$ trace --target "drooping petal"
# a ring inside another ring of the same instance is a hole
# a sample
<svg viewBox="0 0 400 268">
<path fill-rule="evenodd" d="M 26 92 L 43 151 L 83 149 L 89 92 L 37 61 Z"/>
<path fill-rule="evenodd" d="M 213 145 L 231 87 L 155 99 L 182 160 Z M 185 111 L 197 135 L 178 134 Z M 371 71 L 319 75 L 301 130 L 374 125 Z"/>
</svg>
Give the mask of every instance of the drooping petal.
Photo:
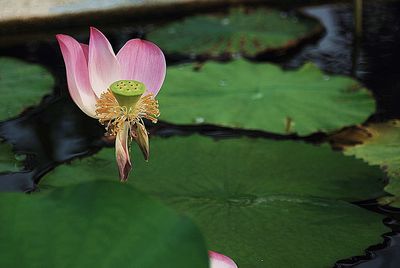
<svg viewBox="0 0 400 268">
<path fill-rule="evenodd" d="M 147 131 L 145 127 L 142 123 L 138 122 L 137 122 L 134 127 L 136 129 L 132 129 L 131 134 L 133 138 L 134 138 L 142 152 L 145 160 L 148 161 L 149 157 L 149 140 Z"/>
<path fill-rule="evenodd" d="M 118 132 L 116 138 L 115 143 L 116 155 L 116 159 L 119 171 L 120 180 L 122 181 L 126 181 L 127 180 L 132 167 L 130 159 L 129 148 L 128 140 L 129 136 L 129 125 L 128 123 L 124 123 L 122 130 Z"/>
<path fill-rule="evenodd" d="M 118 61 L 120 62 L 122 74 L 122 79 L 135 80 L 145 84 L 148 93 L 152 93 L 155 97 L 162 86 L 166 72 L 166 63 L 164 55 L 160 48 L 151 42 L 139 39 L 132 39 L 125 44 L 117 54 Z"/>
<path fill-rule="evenodd" d="M 88 66 L 90 82 L 94 91 L 98 97 L 107 90 L 110 85 L 114 82 L 121 79 L 120 66 L 112 48 L 108 40 L 97 28 L 91 27 L 90 29 L 89 52 Z"/>
<path fill-rule="evenodd" d="M 211 268 L 238 268 L 238 267 L 234 261 L 228 257 L 224 255 L 217 253 L 218 252 L 209 251 L 210 267 Z"/>
<path fill-rule="evenodd" d="M 88 68 L 84 53 L 80 44 L 73 38 L 66 35 L 58 34 L 56 36 L 63 56 L 66 68 L 67 80 L 70 95 L 79 108 L 88 115 L 95 118 L 96 102 L 96 96 L 93 91 L 89 81 Z"/>
</svg>

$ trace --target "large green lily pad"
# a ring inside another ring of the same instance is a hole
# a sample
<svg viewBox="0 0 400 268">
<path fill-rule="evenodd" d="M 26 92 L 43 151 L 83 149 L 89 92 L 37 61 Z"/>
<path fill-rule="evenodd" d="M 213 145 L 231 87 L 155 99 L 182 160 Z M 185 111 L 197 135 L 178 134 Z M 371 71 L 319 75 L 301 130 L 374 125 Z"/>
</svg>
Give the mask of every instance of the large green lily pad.
<svg viewBox="0 0 400 268">
<path fill-rule="evenodd" d="M 261 63 L 253 63 L 243 60 L 238 60 L 226 64 L 211 62 L 205 64 L 200 71 L 194 71 L 192 65 L 177 66 L 169 68 L 165 83 L 158 97 L 160 102 L 161 119 L 172 123 L 179 124 L 207 123 L 221 126 L 259 130 L 282 134 L 296 133 L 300 135 L 308 135 L 318 131 L 327 132 L 365 121 L 375 110 L 375 102 L 371 94 L 356 81 L 348 77 L 342 76 L 331 76 L 323 73 L 314 65 L 310 63 L 295 71 L 284 71 L 276 65 Z"/>
<path fill-rule="evenodd" d="M 372 167 L 360 160 L 334 152 L 327 146 L 320 147 L 289 141 L 275 141 L 243 138 L 239 139 L 215 141 L 205 137 L 192 136 L 163 139 L 157 137 L 151 140 L 152 154 L 149 163 L 143 162 L 139 151 L 134 152 L 134 171 L 128 183 L 132 184 L 189 216 L 198 224 L 205 236 L 210 249 L 223 253 L 233 258 L 241 268 L 288 267 L 331 267 L 337 260 L 360 254 L 370 245 L 381 242 L 380 234 L 390 231 L 381 222 L 382 216 L 368 211 L 346 202 L 374 198 L 382 195 L 383 181 L 384 175 L 378 167 Z M 88 181 L 99 182 L 112 179 L 118 181 L 114 149 L 105 149 L 91 158 L 75 161 L 69 166 L 61 166 L 46 176 L 39 186 L 43 189 L 49 189 Z"/>
<path fill-rule="evenodd" d="M 352 135 L 348 134 L 349 138 L 356 135 L 363 137 L 358 141 L 362 143 L 354 146 L 346 146 L 344 152 L 347 155 L 353 155 L 367 162 L 372 165 L 378 165 L 384 170 L 385 170 L 389 178 L 389 182 L 384 190 L 394 195 L 394 197 L 387 197 L 380 200 L 385 204 L 389 203 L 393 206 L 400 207 L 400 121 L 389 121 L 391 122 L 383 123 L 370 124 L 361 129 L 357 129 L 352 132 Z M 369 133 L 369 135 L 355 134 L 360 132 L 365 133 Z"/>
<path fill-rule="evenodd" d="M 20 166 L 20 162 L 15 154 L 12 150 L 12 146 L 8 144 L 0 142 L 0 173 L 10 172 L 14 172 L 18 171 Z"/>
<path fill-rule="evenodd" d="M 288 15 L 276 10 L 261 8 L 254 9 L 232 8 L 228 14 L 222 15 L 199 15 L 189 17 L 181 21 L 173 22 L 158 28 L 148 34 L 147 38 L 157 44 L 167 53 L 173 53 L 191 55 L 211 56 L 212 57 L 240 53 L 248 57 L 253 57 L 260 53 L 280 49 L 285 49 L 296 46 L 304 39 L 322 31 L 322 27 L 317 20 L 301 16 Z"/>
<path fill-rule="evenodd" d="M 51 74 L 44 68 L 38 65 L 24 62 L 13 58 L 1 57 L 0 60 L 0 92 L 1 96 L 0 101 L 0 121 L 16 116 L 28 107 L 37 104 L 42 99 L 43 95 L 51 92 L 54 84 L 54 80 Z"/>
<path fill-rule="evenodd" d="M 50 267 L 131 267 L 152 268 L 156 267 L 183 268 L 191 267 L 202 268 L 208 268 L 208 260 L 207 251 L 202 236 L 198 230 L 190 221 L 185 218 L 178 216 L 170 210 L 131 187 L 117 182 L 104 182 L 100 181 L 62 188 L 42 194 L 25 195 L 18 193 L 0 194 L 0 241 L 0 267 L 38 267 L 45 268 Z"/>
</svg>

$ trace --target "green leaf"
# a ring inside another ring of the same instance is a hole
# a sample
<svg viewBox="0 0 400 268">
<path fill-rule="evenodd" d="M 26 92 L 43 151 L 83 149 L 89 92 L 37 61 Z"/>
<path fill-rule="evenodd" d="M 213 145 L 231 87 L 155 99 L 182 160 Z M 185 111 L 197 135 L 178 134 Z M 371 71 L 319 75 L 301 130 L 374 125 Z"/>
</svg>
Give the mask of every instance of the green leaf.
<svg viewBox="0 0 400 268">
<path fill-rule="evenodd" d="M 344 153 L 347 155 L 353 155 L 364 160 L 370 164 L 380 166 L 387 174 L 389 178 L 389 182 L 385 189 L 388 193 L 394 194 L 393 198 L 388 197 L 381 199 L 382 203 L 389 204 L 393 206 L 400 207 L 400 121 L 389 121 L 391 122 L 371 124 L 363 128 L 363 131 L 369 133 L 370 135 L 364 137 L 361 144 L 350 147 L 345 147 Z"/>
<path fill-rule="evenodd" d="M 50 93 L 54 84 L 54 80 L 51 74 L 45 69 L 39 65 L 27 63 L 16 59 L 3 57 L 0 60 L 0 93 L 2 97 L 0 99 L 0 121 L 16 116 L 28 107 L 37 104 L 42 99 L 43 95 Z"/>
<path fill-rule="evenodd" d="M 178 216 L 170 210 L 127 185 L 123 185 L 118 182 L 93 182 L 58 189 L 41 194 L 26 195 L 13 193 L 0 195 L 0 238 L 2 242 L 0 248 L 0 267 L 38 267 L 42 268 L 51 267 L 129 267 L 152 268 L 156 267 L 183 268 L 191 267 L 202 268 L 208 268 L 208 260 L 207 251 L 201 235 L 191 222 L 184 218 Z"/>
<path fill-rule="evenodd" d="M 18 171 L 20 166 L 20 161 L 23 159 L 19 159 L 19 156 L 16 156 L 12 150 L 12 146 L 8 144 L 4 143 L 0 143 L 0 173 L 10 172 L 14 172 Z"/>
<path fill-rule="evenodd" d="M 342 76 L 330 76 L 323 73 L 314 65 L 310 63 L 295 71 L 284 71 L 277 66 L 270 64 L 252 63 L 242 60 L 238 60 L 226 64 L 211 62 L 206 63 L 199 72 L 193 71 L 193 65 L 178 66 L 169 68 L 165 83 L 158 97 L 160 103 L 161 119 L 172 123 L 179 124 L 207 123 L 221 126 L 259 130 L 282 134 L 296 133 L 300 135 L 308 135 L 318 131 L 327 132 L 365 121 L 375 110 L 375 102 L 371 94 L 356 81 L 350 78 Z"/>
<path fill-rule="evenodd" d="M 247 138 L 215 141 L 208 138 L 196 136 L 163 139 L 154 137 L 151 141 L 151 154 L 149 163 L 136 159 L 142 156 L 137 148 L 133 154 L 134 170 L 128 183 L 133 185 L 168 204 L 193 219 L 204 233 L 210 249 L 232 257 L 238 264 L 240 268 L 289 267 L 331 267 L 337 260 L 364 253 L 364 249 L 373 244 L 381 242 L 380 234 L 390 231 L 381 222 L 382 216 L 368 211 L 346 202 L 374 198 L 382 195 L 383 175 L 379 168 L 370 166 L 360 160 L 344 156 L 339 152 L 334 152 L 327 146 L 316 146 L 289 141 L 275 141 Z M 103 149 L 100 153 L 90 158 L 75 161 L 69 166 L 61 166 L 46 176 L 40 185 L 42 189 L 57 187 L 88 181 L 118 180 L 114 149 Z"/>
<path fill-rule="evenodd" d="M 304 39 L 322 31 L 322 27 L 317 20 L 305 17 L 284 14 L 276 10 L 262 8 L 252 9 L 243 9 L 235 8 L 230 10 L 229 14 L 191 16 L 181 21 L 173 22 L 156 29 L 148 34 L 147 38 L 157 44 L 167 53 L 171 53 L 196 55 L 216 57 L 225 54 L 231 54 L 240 53 L 248 57 L 253 57 L 260 53 L 267 52 L 272 50 L 285 49 L 296 46 Z"/>
</svg>

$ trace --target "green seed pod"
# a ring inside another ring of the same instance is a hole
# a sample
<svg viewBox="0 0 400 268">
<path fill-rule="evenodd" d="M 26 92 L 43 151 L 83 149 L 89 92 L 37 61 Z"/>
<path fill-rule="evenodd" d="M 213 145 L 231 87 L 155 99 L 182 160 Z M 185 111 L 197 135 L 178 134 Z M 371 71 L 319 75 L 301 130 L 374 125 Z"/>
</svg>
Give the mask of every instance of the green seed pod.
<svg viewBox="0 0 400 268">
<path fill-rule="evenodd" d="M 110 89 L 114 95 L 118 102 L 120 106 L 125 106 L 128 108 L 134 107 L 137 102 L 140 98 L 142 94 L 146 91 L 146 88 L 144 84 L 138 81 L 130 80 L 120 80 L 111 84 Z"/>
</svg>

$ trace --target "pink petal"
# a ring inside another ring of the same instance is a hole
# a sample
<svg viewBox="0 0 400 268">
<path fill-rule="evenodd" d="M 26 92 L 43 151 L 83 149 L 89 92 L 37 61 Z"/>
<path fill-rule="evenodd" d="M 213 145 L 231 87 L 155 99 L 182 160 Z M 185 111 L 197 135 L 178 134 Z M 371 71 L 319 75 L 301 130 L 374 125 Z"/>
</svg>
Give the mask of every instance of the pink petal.
<svg viewBox="0 0 400 268">
<path fill-rule="evenodd" d="M 118 53 L 117 56 L 121 66 L 122 75 L 122 79 L 129 80 L 135 80 L 144 83 L 147 88 L 147 92 L 157 95 L 163 83 L 166 72 L 166 63 L 164 55 L 160 48 L 151 42 L 138 39 L 132 39 L 125 44 Z"/>
<path fill-rule="evenodd" d="M 234 261 L 228 257 L 224 255 L 211 251 L 209 251 L 210 264 L 210 268 L 238 268 L 238 267 Z"/>
<path fill-rule="evenodd" d="M 85 44 L 81 43 L 80 44 L 81 46 L 86 60 L 88 63 L 89 50 L 89 46 Z"/>
<path fill-rule="evenodd" d="M 121 181 L 125 181 L 128 179 L 129 173 L 131 170 L 132 165 L 131 164 L 129 151 L 128 142 L 129 127 L 128 123 L 124 123 L 124 126 L 122 130 L 118 132 L 116 138 L 115 142 L 116 154 L 117 166 L 118 164 L 120 179 Z"/>
<path fill-rule="evenodd" d="M 79 108 L 89 116 L 95 117 L 95 111 L 96 97 L 89 82 L 88 69 L 83 50 L 79 43 L 75 39 L 71 37 L 66 35 L 58 34 L 56 37 L 59 43 L 66 67 L 67 81 L 70 95 Z"/>
<path fill-rule="evenodd" d="M 90 82 L 94 91 L 98 97 L 114 82 L 121 79 L 120 71 L 120 67 L 118 61 L 108 40 L 97 28 L 91 27 L 90 29 L 89 52 L 88 66 Z"/>
</svg>

